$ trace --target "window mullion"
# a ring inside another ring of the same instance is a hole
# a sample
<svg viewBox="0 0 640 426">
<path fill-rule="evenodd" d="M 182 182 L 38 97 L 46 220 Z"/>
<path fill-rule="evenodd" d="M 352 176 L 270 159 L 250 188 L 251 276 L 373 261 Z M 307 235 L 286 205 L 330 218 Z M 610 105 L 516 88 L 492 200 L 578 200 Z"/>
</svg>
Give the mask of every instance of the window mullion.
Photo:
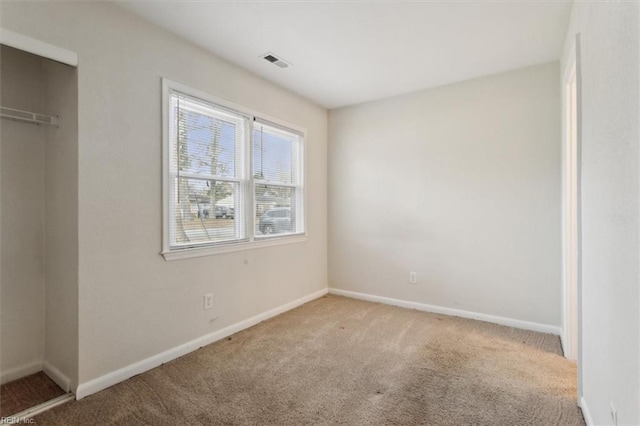
<svg viewBox="0 0 640 426">
<path fill-rule="evenodd" d="M 272 186 L 281 187 L 286 187 L 295 188 L 299 186 L 298 184 L 288 183 L 284 183 L 273 181 L 262 180 L 256 179 L 255 182 L 258 185 Z"/>
<path fill-rule="evenodd" d="M 242 179 L 237 177 L 233 177 L 216 175 L 208 175 L 204 174 L 192 173 L 181 171 L 172 174 L 172 176 L 175 177 L 190 179 L 201 180 L 210 181 L 208 180 L 220 181 L 236 183 L 240 183 Z"/>
<path fill-rule="evenodd" d="M 244 208 L 241 214 L 240 218 L 242 222 L 240 226 L 244 227 L 245 238 L 250 242 L 253 242 L 253 235 L 251 215 L 252 210 L 251 195 L 251 145 L 253 138 L 252 117 L 246 117 L 245 122 L 245 132 L 242 144 L 243 159 L 242 168 L 243 177 L 242 184 L 243 188 L 242 189 L 242 205 Z"/>
</svg>

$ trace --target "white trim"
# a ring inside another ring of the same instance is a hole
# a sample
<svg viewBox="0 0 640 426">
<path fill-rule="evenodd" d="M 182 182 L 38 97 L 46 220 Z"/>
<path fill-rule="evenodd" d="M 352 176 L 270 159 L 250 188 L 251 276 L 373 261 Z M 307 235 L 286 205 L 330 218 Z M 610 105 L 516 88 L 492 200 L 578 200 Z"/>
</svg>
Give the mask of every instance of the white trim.
<svg viewBox="0 0 640 426">
<path fill-rule="evenodd" d="M 579 402 L 578 406 L 581 408 L 584 419 L 587 426 L 594 426 L 595 424 L 589 410 L 588 406 L 584 397 L 585 396 L 582 396 L 579 401 Z"/>
<path fill-rule="evenodd" d="M 76 394 L 77 399 L 81 399 L 87 396 L 100 391 L 142 373 L 187 354 L 202 347 L 210 344 L 292 309 L 327 294 L 328 290 L 326 288 L 249 318 L 224 328 L 140 361 L 79 385 Z"/>
<path fill-rule="evenodd" d="M 578 261 L 577 276 L 577 342 L 577 394 L 583 396 L 583 371 L 582 356 L 583 350 L 582 305 L 582 233 L 582 173 L 581 169 L 582 165 L 582 84 L 581 45 L 580 32 L 575 35 L 576 71 L 576 93 L 577 103 L 576 108 L 577 124 L 576 128 L 577 142 L 578 185 L 579 188 L 577 192 L 578 200 L 578 223 L 577 228 L 578 248 L 577 263 Z"/>
<path fill-rule="evenodd" d="M 3 417 L 4 421 L 1 421 L 0 424 L 14 424 L 21 423 L 25 420 L 40 414 L 59 405 L 75 400 L 75 396 L 71 393 L 67 393 L 51 400 L 9 416 Z"/>
<path fill-rule="evenodd" d="M 581 396 L 583 392 L 582 343 L 583 334 L 582 327 L 582 203 L 581 186 L 582 175 L 581 166 L 582 112 L 581 105 L 582 93 L 581 89 L 582 79 L 581 72 L 580 33 L 576 33 L 571 44 L 567 58 L 561 71 L 562 123 L 562 262 L 562 300 L 561 311 L 562 333 L 561 340 L 565 356 L 570 359 L 575 359 L 577 366 L 577 394 Z M 574 317 L 576 320 L 574 345 L 570 344 L 572 334 L 569 330 L 568 314 L 570 310 L 569 305 L 567 278 L 567 243 L 567 181 L 568 147 L 567 110 L 567 97 L 566 84 L 572 73 L 575 72 L 576 94 L 576 170 L 577 180 L 576 185 L 577 211 L 575 216 L 577 221 L 576 227 L 577 250 L 575 259 L 576 267 L 576 280 L 575 297 L 573 309 L 575 313 Z M 576 346 L 572 352 L 570 346 Z"/>
<path fill-rule="evenodd" d="M 4 28 L 0 27 L 0 44 L 8 46 L 43 57 L 75 67 L 78 66 L 78 54 L 75 52 L 26 36 Z"/>
<path fill-rule="evenodd" d="M 564 355 L 569 359 L 577 361 L 579 340 L 578 331 L 578 314 L 579 304 L 578 297 L 580 258 L 580 185 L 579 141 L 578 136 L 573 132 L 580 126 L 576 116 L 576 129 L 569 128 L 571 112 L 575 109 L 577 114 L 577 105 L 573 104 L 571 94 L 572 87 L 578 91 L 576 45 L 574 41 L 562 74 L 562 204 L 562 290 L 561 294 L 562 302 L 561 308 L 562 312 L 562 344 Z M 575 184 L 575 193 L 571 189 Z M 575 202 L 576 211 L 572 211 Z"/>
<path fill-rule="evenodd" d="M 561 344 L 562 354 L 565 358 L 567 358 L 566 351 L 567 346 L 566 345 L 565 338 L 565 330 L 563 326 L 561 326 L 560 329 L 560 334 L 559 336 Z"/>
<path fill-rule="evenodd" d="M 189 248 L 169 251 L 161 253 L 166 261 L 170 261 L 190 258 L 207 256 L 217 254 L 228 253 L 256 249 L 270 247 L 272 246 L 306 242 L 308 237 L 305 235 L 298 235 L 294 236 L 272 237 L 267 240 L 254 240 L 253 242 L 233 243 L 227 245 L 200 247 Z"/>
<path fill-rule="evenodd" d="M 562 232 L 561 236 L 562 252 L 562 277 L 561 300 L 561 323 L 562 331 L 561 338 L 565 354 L 568 350 L 564 345 L 564 340 L 566 340 L 567 327 L 566 320 L 567 301 L 566 290 L 567 270 L 566 248 L 567 244 L 566 231 L 567 222 L 566 201 L 567 193 L 566 195 L 567 155 L 567 140 L 566 136 L 567 132 L 566 125 L 567 121 L 566 94 L 566 84 L 571 70 L 575 64 L 575 43 L 572 43 L 568 57 L 569 58 L 561 72 L 561 80 L 560 84 L 561 98 L 561 137 L 562 141 L 561 154 L 562 157 L 561 162 L 561 204 L 562 216 L 561 220 Z"/>
<path fill-rule="evenodd" d="M 170 146 L 170 137 L 169 133 L 170 125 L 170 85 L 168 79 L 162 78 L 162 85 L 161 117 L 162 127 L 161 131 L 162 135 L 162 228 L 162 253 L 169 251 L 170 243 L 170 229 L 169 225 L 173 218 L 169 207 L 170 193 L 170 180 L 169 178 L 171 169 Z"/>
<path fill-rule="evenodd" d="M 343 296 L 366 301 L 375 302 L 417 310 L 422 311 L 483 321 L 516 328 L 552 334 L 556 335 L 560 335 L 561 328 L 557 326 L 526 321 L 480 313 L 439 306 L 420 303 L 356 292 L 332 288 L 329 288 L 329 293 L 336 295 Z"/>
<path fill-rule="evenodd" d="M 61 388 L 66 392 L 70 392 L 70 384 L 71 382 L 69 378 L 65 375 L 57 368 L 47 361 L 45 360 L 42 367 L 43 372 L 51 379 Z"/>
<path fill-rule="evenodd" d="M 3 371 L 0 377 L 0 384 L 4 384 L 38 372 L 43 369 L 43 361 L 36 361 L 31 363 L 16 367 L 8 371 Z"/>
</svg>

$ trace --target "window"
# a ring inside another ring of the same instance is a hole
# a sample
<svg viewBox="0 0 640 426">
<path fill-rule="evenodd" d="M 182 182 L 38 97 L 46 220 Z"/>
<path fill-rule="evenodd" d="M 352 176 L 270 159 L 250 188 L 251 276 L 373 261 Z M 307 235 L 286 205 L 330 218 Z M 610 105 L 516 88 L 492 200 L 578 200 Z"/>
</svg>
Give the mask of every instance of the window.
<svg viewBox="0 0 640 426">
<path fill-rule="evenodd" d="M 203 255 L 277 243 L 299 241 L 305 234 L 304 219 L 303 152 L 304 132 L 252 113 L 246 109 L 214 98 L 165 79 L 163 83 L 163 114 L 164 220 L 163 253 L 166 259 Z"/>
<path fill-rule="evenodd" d="M 302 189 L 300 172 L 301 168 L 300 159 L 301 135 L 255 120 L 253 128 L 253 168 L 255 211 L 255 235 L 261 238 L 275 234 L 303 233 Z"/>
</svg>

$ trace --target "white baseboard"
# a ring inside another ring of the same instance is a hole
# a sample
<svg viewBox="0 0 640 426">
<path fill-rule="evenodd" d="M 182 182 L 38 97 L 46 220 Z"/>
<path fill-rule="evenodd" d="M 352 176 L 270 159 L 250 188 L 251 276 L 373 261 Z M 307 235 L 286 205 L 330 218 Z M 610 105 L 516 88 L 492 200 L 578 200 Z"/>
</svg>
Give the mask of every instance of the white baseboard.
<svg viewBox="0 0 640 426">
<path fill-rule="evenodd" d="M 135 363 L 79 385 L 76 392 L 76 398 L 81 399 L 87 396 L 100 391 L 142 373 L 187 354 L 193 351 L 222 339 L 303 304 L 327 294 L 328 289 L 323 289 L 303 297 L 219 330 Z"/>
<path fill-rule="evenodd" d="M 43 364 L 42 369 L 46 375 L 54 381 L 61 388 L 66 392 L 70 392 L 70 379 L 65 375 L 57 368 L 47 361 L 45 360 Z"/>
<path fill-rule="evenodd" d="M 4 384 L 38 372 L 43 369 L 43 361 L 36 361 L 31 363 L 20 366 L 7 371 L 3 371 L 0 377 L 0 384 Z"/>
<path fill-rule="evenodd" d="M 595 424 L 592 418 L 585 399 L 583 395 L 579 401 L 579 407 L 581 408 L 584 419 L 587 426 L 594 426 Z"/>
<path fill-rule="evenodd" d="M 497 316 L 456 309 L 420 303 L 356 292 L 332 288 L 329 288 L 329 293 L 332 294 L 368 301 L 375 302 L 407 308 L 428 312 L 471 319 L 493 323 L 511 327 L 551 334 L 560 335 L 561 331 L 560 327 L 556 326 L 526 321 Z"/>
<path fill-rule="evenodd" d="M 561 327 L 560 337 L 561 347 L 563 352 L 563 356 L 566 358 L 567 351 L 567 347 L 565 343 L 565 338 L 566 330 L 565 330 Z"/>
</svg>

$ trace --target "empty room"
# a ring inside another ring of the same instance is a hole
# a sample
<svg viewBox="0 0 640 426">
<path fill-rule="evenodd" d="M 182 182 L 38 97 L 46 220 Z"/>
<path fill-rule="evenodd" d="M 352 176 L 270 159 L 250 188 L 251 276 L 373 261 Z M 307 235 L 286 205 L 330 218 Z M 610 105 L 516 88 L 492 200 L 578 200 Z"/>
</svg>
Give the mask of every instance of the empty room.
<svg viewBox="0 0 640 426">
<path fill-rule="evenodd" d="M 57 1 L 0 1 L 0 424 L 77 425 L 103 424 L 198 425 L 640 425 L 640 2 L 636 1 Z"/>
</svg>

